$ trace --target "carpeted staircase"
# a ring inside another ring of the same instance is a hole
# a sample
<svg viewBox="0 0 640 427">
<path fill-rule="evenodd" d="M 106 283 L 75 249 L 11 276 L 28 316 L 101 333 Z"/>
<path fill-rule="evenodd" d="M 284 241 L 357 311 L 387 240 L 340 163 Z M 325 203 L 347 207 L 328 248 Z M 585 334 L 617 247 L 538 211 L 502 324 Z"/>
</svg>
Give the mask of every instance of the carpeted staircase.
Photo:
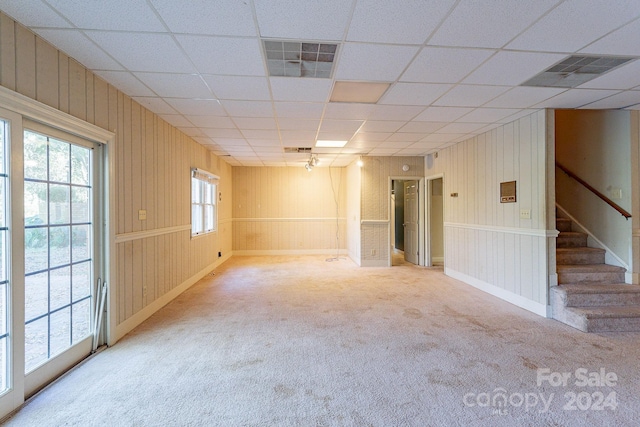
<svg viewBox="0 0 640 427">
<path fill-rule="evenodd" d="M 572 223 L 570 219 L 556 218 L 556 225 L 559 235 L 556 242 L 556 260 L 559 286 L 552 288 L 550 296 L 554 319 L 586 332 L 636 331 L 640 331 L 640 286 L 625 284 L 625 268 L 605 264 L 605 249 L 587 247 L 587 234 L 572 231 Z"/>
</svg>

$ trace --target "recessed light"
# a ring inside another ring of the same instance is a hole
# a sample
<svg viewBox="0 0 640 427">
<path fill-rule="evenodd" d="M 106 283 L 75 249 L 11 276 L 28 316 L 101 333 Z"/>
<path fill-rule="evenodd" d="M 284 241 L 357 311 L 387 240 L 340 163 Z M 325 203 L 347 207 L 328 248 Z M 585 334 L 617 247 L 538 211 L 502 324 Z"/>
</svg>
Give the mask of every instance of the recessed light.
<svg viewBox="0 0 640 427">
<path fill-rule="evenodd" d="M 331 148 L 341 148 L 345 146 L 348 141 L 344 140 L 318 140 L 315 145 L 316 147 Z"/>
</svg>

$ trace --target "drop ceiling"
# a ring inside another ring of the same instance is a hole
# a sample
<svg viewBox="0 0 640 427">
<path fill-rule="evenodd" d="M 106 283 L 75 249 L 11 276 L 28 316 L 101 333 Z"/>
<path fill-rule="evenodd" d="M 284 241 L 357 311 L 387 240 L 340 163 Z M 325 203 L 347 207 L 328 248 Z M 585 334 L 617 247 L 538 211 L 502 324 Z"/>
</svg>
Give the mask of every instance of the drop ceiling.
<svg viewBox="0 0 640 427">
<path fill-rule="evenodd" d="M 640 109 L 640 21 L 640 0 L 621 1 L 597 0 L 499 0 L 488 2 L 469 1 L 307 0 L 110 0 L 105 2 L 78 0 L 0 0 L 0 9 L 128 95 L 234 165 L 255 166 L 303 165 L 309 157 L 307 147 L 317 154 L 323 166 L 345 166 L 361 155 L 424 156 L 542 108 L 571 108 Z M 270 76 L 265 45 L 272 41 L 336 45 L 332 71 L 313 77 Z M 522 85 L 570 56 L 625 56 L 633 60 L 574 88 Z M 376 103 L 331 101 L 336 82 L 373 84 L 384 91 Z M 348 140 L 343 148 L 315 148 L 316 140 Z"/>
</svg>

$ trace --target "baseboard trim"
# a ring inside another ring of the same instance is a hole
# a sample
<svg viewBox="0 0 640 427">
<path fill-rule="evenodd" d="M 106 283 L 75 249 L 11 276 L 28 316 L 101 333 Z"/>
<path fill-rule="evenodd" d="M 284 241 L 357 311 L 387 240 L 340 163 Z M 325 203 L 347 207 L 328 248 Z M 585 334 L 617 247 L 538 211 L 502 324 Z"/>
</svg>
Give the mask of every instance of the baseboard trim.
<svg viewBox="0 0 640 427">
<path fill-rule="evenodd" d="M 445 268 L 445 274 L 453 278 L 461 281 L 482 291 L 490 294 L 517 306 L 531 312 L 543 317 L 549 317 L 549 310 L 547 304 L 542 304 L 521 296 L 505 290 L 496 286 L 467 275 L 449 268 Z"/>
<path fill-rule="evenodd" d="M 173 289 L 163 295 L 123 322 L 116 326 L 115 334 L 109 340 L 109 345 L 112 345 L 142 323 L 201 279 L 207 274 L 230 258 L 233 254 L 228 254 L 210 264 Z"/>
<path fill-rule="evenodd" d="M 345 258 L 348 254 L 346 249 L 340 249 L 337 253 L 335 249 L 304 249 L 302 250 L 237 250 L 233 251 L 233 256 L 257 256 L 300 255 L 319 255 L 334 256 L 338 255 Z"/>
</svg>

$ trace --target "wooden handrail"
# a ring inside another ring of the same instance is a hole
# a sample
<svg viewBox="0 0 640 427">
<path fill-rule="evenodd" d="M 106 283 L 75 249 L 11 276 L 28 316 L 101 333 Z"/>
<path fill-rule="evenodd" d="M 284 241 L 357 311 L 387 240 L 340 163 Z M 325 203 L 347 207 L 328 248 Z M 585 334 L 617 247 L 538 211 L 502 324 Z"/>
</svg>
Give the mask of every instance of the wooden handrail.
<svg viewBox="0 0 640 427">
<path fill-rule="evenodd" d="M 558 162 L 556 160 L 556 166 L 559 168 L 569 176 L 575 180 L 597 196 L 617 211 L 627 219 L 633 216 L 625 210 L 606 196 L 597 190 L 574 173 Z"/>
</svg>

